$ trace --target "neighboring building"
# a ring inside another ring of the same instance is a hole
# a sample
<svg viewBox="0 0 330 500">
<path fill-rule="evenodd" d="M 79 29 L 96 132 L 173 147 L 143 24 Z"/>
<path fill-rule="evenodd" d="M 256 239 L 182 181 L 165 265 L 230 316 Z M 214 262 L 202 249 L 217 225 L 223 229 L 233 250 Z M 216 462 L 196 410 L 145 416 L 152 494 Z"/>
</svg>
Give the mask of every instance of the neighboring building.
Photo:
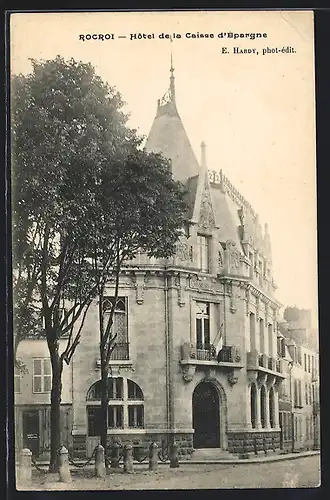
<svg viewBox="0 0 330 500">
<path fill-rule="evenodd" d="M 24 370 L 15 369 L 14 381 L 15 403 L 15 449 L 29 448 L 35 456 L 47 459 L 50 447 L 50 401 L 51 379 L 51 366 L 48 348 L 46 341 L 42 339 L 29 339 L 19 342 L 16 358 L 24 363 Z M 72 367 L 64 364 L 62 381 L 61 430 L 61 441 L 72 448 Z M 61 349 L 66 342 L 64 340 L 60 342 Z"/>
<path fill-rule="evenodd" d="M 318 341 L 316 331 L 311 328 L 311 312 L 294 308 L 287 308 L 284 312 L 284 316 L 287 320 L 279 323 L 278 342 L 278 351 L 286 362 L 285 367 L 287 378 L 281 387 L 279 404 L 281 432 L 281 444 L 283 449 L 287 451 L 296 451 L 312 449 L 318 449 L 320 445 L 319 377 L 318 371 L 319 361 L 317 345 Z"/>
<path fill-rule="evenodd" d="M 171 160 L 174 178 L 183 182 L 188 188 L 189 211 L 186 225 L 174 258 L 164 260 L 150 259 L 141 253 L 123 269 L 120 279 L 120 298 L 115 315 L 113 331 L 117 333 L 118 344 L 111 356 L 110 395 L 108 425 L 109 440 L 116 439 L 149 445 L 154 439 L 165 446 L 173 439 L 178 443 L 181 455 L 190 456 L 193 450 L 215 448 L 221 453 L 280 449 L 279 390 L 286 373 L 286 361 L 277 357 L 277 317 L 280 306 L 275 297 L 276 286 L 273 279 L 271 245 L 267 226 L 262 230 L 256 213 L 223 173 L 208 172 L 206 161 L 206 147 L 202 142 L 200 165 L 195 157 L 176 107 L 174 78 L 172 67 L 169 92 L 158 103 L 157 113 L 146 144 L 147 150 L 161 153 Z M 72 434 L 63 438 L 77 456 L 89 456 L 99 440 L 100 386 L 99 340 L 97 305 L 93 303 L 86 318 L 80 344 L 65 375 L 63 405 Z M 38 412 L 40 423 L 22 426 L 21 416 L 17 417 L 18 436 L 22 431 L 23 441 L 16 440 L 18 445 L 29 445 L 28 434 L 38 427 L 40 435 L 46 431 L 49 407 L 49 394 L 42 394 L 38 388 L 49 391 L 48 368 L 47 362 L 36 363 L 32 372 L 32 357 L 46 358 L 46 342 L 42 351 L 37 340 L 32 344 L 20 344 L 19 357 L 29 359 L 30 372 L 21 380 L 29 380 L 23 395 L 17 395 L 16 403 L 19 416 L 26 410 Z M 105 314 L 113 296 L 114 286 L 109 282 L 104 306 Z M 40 437 L 38 453 L 47 449 L 48 440 Z M 37 393 L 30 389 L 33 379 Z"/>
</svg>

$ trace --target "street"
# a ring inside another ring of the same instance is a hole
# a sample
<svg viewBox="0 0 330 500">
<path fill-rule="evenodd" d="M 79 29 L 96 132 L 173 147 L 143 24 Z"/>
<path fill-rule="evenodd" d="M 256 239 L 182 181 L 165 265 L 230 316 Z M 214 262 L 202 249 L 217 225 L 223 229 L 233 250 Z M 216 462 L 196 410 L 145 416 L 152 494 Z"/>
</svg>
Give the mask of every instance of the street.
<svg viewBox="0 0 330 500">
<path fill-rule="evenodd" d="M 92 477 L 93 471 L 82 470 L 74 471 L 72 475 L 72 483 L 69 485 L 58 482 L 58 475 L 34 475 L 33 485 L 21 489 L 38 490 L 50 490 L 54 489 L 69 490 L 116 490 L 191 489 L 275 488 L 315 487 L 320 485 L 320 457 L 318 455 L 290 460 L 283 460 L 276 462 L 253 464 L 245 464 L 241 463 L 233 465 L 210 464 L 196 465 L 183 464 L 177 469 L 171 469 L 167 466 L 161 464 L 157 472 L 148 472 L 146 464 L 136 469 L 134 474 L 111 473 L 104 479 L 97 479 Z"/>
</svg>

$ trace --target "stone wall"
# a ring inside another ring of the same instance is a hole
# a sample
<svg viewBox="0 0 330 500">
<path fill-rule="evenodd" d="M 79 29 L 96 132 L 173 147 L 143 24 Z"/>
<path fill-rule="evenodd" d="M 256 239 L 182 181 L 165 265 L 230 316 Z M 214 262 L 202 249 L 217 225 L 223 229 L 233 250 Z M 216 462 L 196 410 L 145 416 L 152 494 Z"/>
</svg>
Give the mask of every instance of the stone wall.
<svg viewBox="0 0 330 500">
<path fill-rule="evenodd" d="M 228 442 L 228 451 L 232 453 L 240 453 L 238 454 L 247 453 L 264 452 L 264 450 L 271 451 L 275 450 L 280 449 L 280 431 L 273 431 L 261 432 L 255 431 L 257 432 L 228 432 L 227 436 Z"/>
</svg>

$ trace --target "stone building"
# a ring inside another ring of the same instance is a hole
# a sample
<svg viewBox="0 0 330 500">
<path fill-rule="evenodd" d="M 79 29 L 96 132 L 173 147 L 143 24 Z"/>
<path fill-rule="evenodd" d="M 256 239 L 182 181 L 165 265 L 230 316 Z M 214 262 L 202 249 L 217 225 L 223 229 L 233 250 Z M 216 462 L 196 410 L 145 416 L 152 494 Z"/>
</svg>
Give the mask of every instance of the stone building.
<svg viewBox="0 0 330 500">
<path fill-rule="evenodd" d="M 117 333 L 117 345 L 110 359 L 108 434 L 110 440 L 130 441 L 134 444 L 148 445 L 154 440 L 166 447 L 173 439 L 178 443 L 181 456 L 189 457 L 194 450 L 194 457 L 214 449 L 218 455 L 280 449 L 279 389 L 285 376 L 285 361 L 277 356 L 277 317 L 280 305 L 275 296 L 276 286 L 273 278 L 271 244 L 267 225 L 262 228 L 254 210 L 223 173 L 207 170 L 206 147 L 202 142 L 200 162 L 196 159 L 177 109 L 175 90 L 174 71 L 171 66 L 169 91 L 158 101 L 157 112 L 146 143 L 147 150 L 161 153 L 171 160 L 173 176 L 187 186 L 189 211 L 175 257 L 168 259 L 151 259 L 141 254 L 124 266 L 120 278 L 120 298 L 115 315 L 113 331 Z M 94 303 L 86 317 L 81 342 L 68 369 L 68 382 L 64 385 L 69 394 L 63 405 L 69 404 L 71 435 L 69 444 L 76 456 L 90 455 L 99 438 L 100 386 L 99 338 L 97 308 Z M 112 300 L 114 285 L 110 281 L 107 288 L 107 298 L 104 305 L 105 313 Z M 35 377 L 34 368 L 40 371 L 38 362 L 30 373 L 21 377 Z M 18 411 L 24 411 L 17 398 Z M 35 396 L 33 404 L 42 404 Z M 33 356 L 31 346 L 28 355 Z"/>
<path fill-rule="evenodd" d="M 279 404 L 281 435 L 281 447 L 286 451 L 296 451 L 314 449 L 319 449 L 320 443 L 320 418 L 319 395 L 319 377 L 318 336 L 317 331 L 311 328 L 311 311 L 289 307 L 284 312 L 285 321 L 278 322 L 279 329 L 278 334 L 278 353 L 283 357 L 286 380 L 282 383 L 279 395 Z"/>
</svg>

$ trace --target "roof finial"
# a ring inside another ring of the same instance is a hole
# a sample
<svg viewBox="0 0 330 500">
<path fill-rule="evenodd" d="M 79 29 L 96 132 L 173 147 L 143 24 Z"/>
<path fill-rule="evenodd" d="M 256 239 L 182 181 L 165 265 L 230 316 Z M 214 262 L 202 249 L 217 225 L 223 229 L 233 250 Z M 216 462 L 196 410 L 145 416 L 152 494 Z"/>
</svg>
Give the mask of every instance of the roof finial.
<svg viewBox="0 0 330 500">
<path fill-rule="evenodd" d="M 202 141 L 200 147 L 201 145 L 201 165 L 203 169 L 206 169 L 206 145 L 204 141 Z"/>
</svg>

